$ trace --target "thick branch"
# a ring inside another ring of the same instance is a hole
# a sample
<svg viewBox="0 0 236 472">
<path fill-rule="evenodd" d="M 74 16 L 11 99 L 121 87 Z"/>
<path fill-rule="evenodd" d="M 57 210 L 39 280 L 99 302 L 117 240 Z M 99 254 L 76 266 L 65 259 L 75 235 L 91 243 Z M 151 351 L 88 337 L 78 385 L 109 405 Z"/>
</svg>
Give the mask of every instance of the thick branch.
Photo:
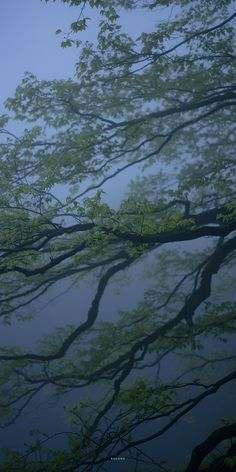
<svg viewBox="0 0 236 472">
<path fill-rule="evenodd" d="M 190 461 L 186 469 L 186 472 L 198 472 L 200 464 L 203 460 L 218 444 L 226 439 L 232 438 L 232 437 L 236 436 L 236 423 L 222 427 L 216 430 L 207 437 L 207 439 L 194 448 L 191 457 Z"/>
</svg>

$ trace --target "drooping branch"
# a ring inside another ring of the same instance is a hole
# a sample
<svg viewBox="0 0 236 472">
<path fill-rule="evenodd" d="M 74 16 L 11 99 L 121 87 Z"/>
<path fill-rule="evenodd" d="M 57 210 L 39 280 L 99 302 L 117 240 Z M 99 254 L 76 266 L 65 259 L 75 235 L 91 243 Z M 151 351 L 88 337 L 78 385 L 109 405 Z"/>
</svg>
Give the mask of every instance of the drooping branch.
<svg viewBox="0 0 236 472">
<path fill-rule="evenodd" d="M 227 439 L 232 438 L 236 436 L 236 423 L 232 423 L 232 424 L 219 428 L 212 432 L 204 441 L 194 448 L 193 452 L 192 452 L 190 461 L 186 469 L 186 472 L 198 472 L 200 466 L 203 460 L 218 444 Z"/>
<path fill-rule="evenodd" d="M 83 333 L 93 326 L 98 314 L 99 305 L 104 292 L 107 285 L 112 276 L 128 267 L 134 260 L 134 258 L 128 258 L 107 270 L 104 276 L 99 280 L 97 291 L 95 296 L 93 300 L 87 315 L 87 320 L 76 328 L 64 342 L 57 352 L 53 354 L 49 355 L 45 355 L 31 354 L 29 353 L 21 355 L 10 355 L 8 356 L 0 355 L 0 360 L 27 360 L 44 361 L 48 361 L 58 359 L 64 357 L 66 353 L 75 340 Z"/>
</svg>

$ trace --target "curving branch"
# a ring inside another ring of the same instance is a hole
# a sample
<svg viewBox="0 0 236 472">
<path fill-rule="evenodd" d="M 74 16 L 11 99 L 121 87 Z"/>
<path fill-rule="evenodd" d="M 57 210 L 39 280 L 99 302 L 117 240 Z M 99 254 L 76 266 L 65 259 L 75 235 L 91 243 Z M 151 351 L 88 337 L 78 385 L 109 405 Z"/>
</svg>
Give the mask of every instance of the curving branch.
<svg viewBox="0 0 236 472">
<path fill-rule="evenodd" d="M 204 459 L 218 444 L 227 439 L 232 439 L 230 438 L 236 437 L 236 423 L 232 423 L 232 424 L 219 428 L 214 431 L 201 443 L 195 447 L 191 455 L 190 462 L 184 472 L 198 472 L 201 464 Z"/>
</svg>

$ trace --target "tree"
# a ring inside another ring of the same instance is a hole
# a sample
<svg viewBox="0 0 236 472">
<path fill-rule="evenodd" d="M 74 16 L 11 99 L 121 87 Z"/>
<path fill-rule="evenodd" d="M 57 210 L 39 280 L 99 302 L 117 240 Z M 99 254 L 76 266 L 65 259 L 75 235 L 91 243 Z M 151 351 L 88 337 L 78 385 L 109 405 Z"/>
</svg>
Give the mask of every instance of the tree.
<svg viewBox="0 0 236 472">
<path fill-rule="evenodd" d="M 33 302 L 42 299 L 59 280 L 80 281 L 82 277 L 93 279 L 96 289 L 85 319 L 76 326 L 62 327 L 44 338 L 34 350 L 5 346 L 0 349 L 1 371 L 1 415 L 4 427 L 15 422 L 41 392 L 46 390 L 59 397 L 73 391 L 80 392 L 79 402 L 66 409 L 72 425 L 69 433 L 59 432 L 54 436 L 65 435 L 65 450 L 50 449 L 50 437 L 38 432 L 25 452 L 8 452 L 0 470 L 81 471 L 109 470 L 112 461 L 130 456 L 130 470 L 171 470 L 161 459 L 146 452 L 145 445 L 155 442 L 206 399 L 235 380 L 235 353 L 230 342 L 227 348 L 225 344 L 235 333 L 235 296 L 233 286 L 236 240 L 235 166 L 234 145 L 236 90 L 234 81 L 235 63 L 233 22 L 236 16 L 232 1 L 213 1 L 163 0 L 141 3 L 133 0 L 122 2 L 67 0 L 68 5 L 78 5 L 79 17 L 71 26 L 71 31 L 62 43 L 62 47 L 75 46 L 81 49 L 75 80 L 39 81 L 32 73 L 27 73 L 12 98 L 6 100 L 6 113 L 1 118 L 1 228 L 1 320 L 14 329 L 15 318 L 26 322 Z M 215 467 L 235 467 L 235 420 L 231 418 L 220 424 L 190 453 L 189 463 L 178 465 L 187 471 L 211 470 Z M 105 291 L 113 279 L 120 283 L 138 263 L 142 270 L 146 288 L 143 299 L 133 311 L 124 311 L 108 321 L 99 320 L 99 307 Z M 163 10 L 167 20 L 159 22 L 151 32 L 144 32 L 136 39 L 122 31 L 118 14 L 122 7 L 130 9 L 142 8 L 158 15 Z M 106 183 L 126 174 L 130 168 L 134 172 L 128 195 L 115 210 L 103 198 Z M 79 34 L 87 25 L 86 11 L 96 7 L 101 14 L 97 44 L 81 43 Z M 172 358 L 179 359 L 178 369 L 166 381 L 160 369 L 165 359 Z M 18 120 L 27 127 L 17 136 L 12 130 L 9 120 Z M 220 444 L 225 445 L 221 458 L 212 460 L 210 454 Z M 95 399 L 88 397 L 88 388 L 98 388 Z M 66 199 L 60 197 L 57 185 L 64 185 Z M 216 352 L 209 340 L 216 342 Z"/>
</svg>

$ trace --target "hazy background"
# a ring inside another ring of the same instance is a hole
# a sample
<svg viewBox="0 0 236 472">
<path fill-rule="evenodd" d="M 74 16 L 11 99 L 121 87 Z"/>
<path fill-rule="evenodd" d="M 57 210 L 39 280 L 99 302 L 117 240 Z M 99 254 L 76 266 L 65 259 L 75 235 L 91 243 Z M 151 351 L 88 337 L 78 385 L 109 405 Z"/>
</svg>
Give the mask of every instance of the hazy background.
<svg viewBox="0 0 236 472">
<path fill-rule="evenodd" d="M 78 9 L 70 7 L 59 2 L 45 4 L 37 0 L 0 0 L 0 44 L 1 78 L 0 95 L 1 113 L 4 113 L 3 104 L 5 99 L 14 94 L 14 90 L 23 77 L 25 71 L 30 71 L 40 79 L 58 79 L 74 77 L 74 66 L 78 59 L 78 51 L 74 48 L 60 48 L 61 36 L 56 36 L 55 31 L 59 28 L 66 32 L 78 14 Z M 57 285 L 43 301 L 34 304 L 33 309 L 36 314 L 35 320 L 30 323 L 16 323 L 11 327 L 2 328 L 0 339 L 2 343 L 19 344 L 37 350 L 36 340 L 46 332 L 52 331 L 54 327 L 67 323 L 80 323 L 85 317 L 96 287 L 89 287 L 82 283 L 80 287 L 73 287 L 68 291 L 68 281 Z M 192 425 L 183 422 L 158 441 L 158 447 L 152 442 L 147 448 L 154 456 L 158 455 L 158 450 L 172 462 L 183 460 L 185 455 L 191 448 L 208 434 L 210 425 L 222 414 L 229 415 L 233 413 L 234 403 L 223 391 L 214 398 L 212 397 L 199 406 Z M 0 446 L 21 448 L 27 437 L 27 429 L 40 428 L 52 433 L 62 429 L 62 406 L 66 404 L 73 395 L 68 395 L 55 406 L 42 404 L 39 408 L 40 399 L 30 409 L 26 416 L 20 419 L 17 423 L 0 432 Z M 99 319 L 111 319 L 116 316 L 119 309 L 132 309 L 142 297 L 145 286 L 141 279 L 141 266 L 136 266 L 129 273 L 134 282 L 122 290 L 122 296 L 116 293 L 114 283 L 109 285 L 101 304 L 99 315 Z M 121 21 L 127 31 L 136 35 L 139 31 L 153 29 L 154 18 L 142 11 L 124 15 Z M 125 176 L 121 176 L 116 181 L 106 185 L 107 199 L 112 206 L 117 206 L 121 198 L 127 190 L 128 182 L 135 171 L 131 171 Z M 95 41 L 97 20 L 95 12 L 91 12 L 92 20 L 87 31 L 82 37 Z M 171 358 L 164 365 L 167 372 L 173 367 Z M 120 464 L 112 463 L 110 467 L 112 471 L 120 470 Z M 67 290 L 65 294 L 48 305 L 48 301 Z M 218 408 L 220 398 L 222 408 Z M 63 446 L 63 437 L 59 443 Z M 17 132 L 17 126 L 12 131 Z"/>
</svg>

